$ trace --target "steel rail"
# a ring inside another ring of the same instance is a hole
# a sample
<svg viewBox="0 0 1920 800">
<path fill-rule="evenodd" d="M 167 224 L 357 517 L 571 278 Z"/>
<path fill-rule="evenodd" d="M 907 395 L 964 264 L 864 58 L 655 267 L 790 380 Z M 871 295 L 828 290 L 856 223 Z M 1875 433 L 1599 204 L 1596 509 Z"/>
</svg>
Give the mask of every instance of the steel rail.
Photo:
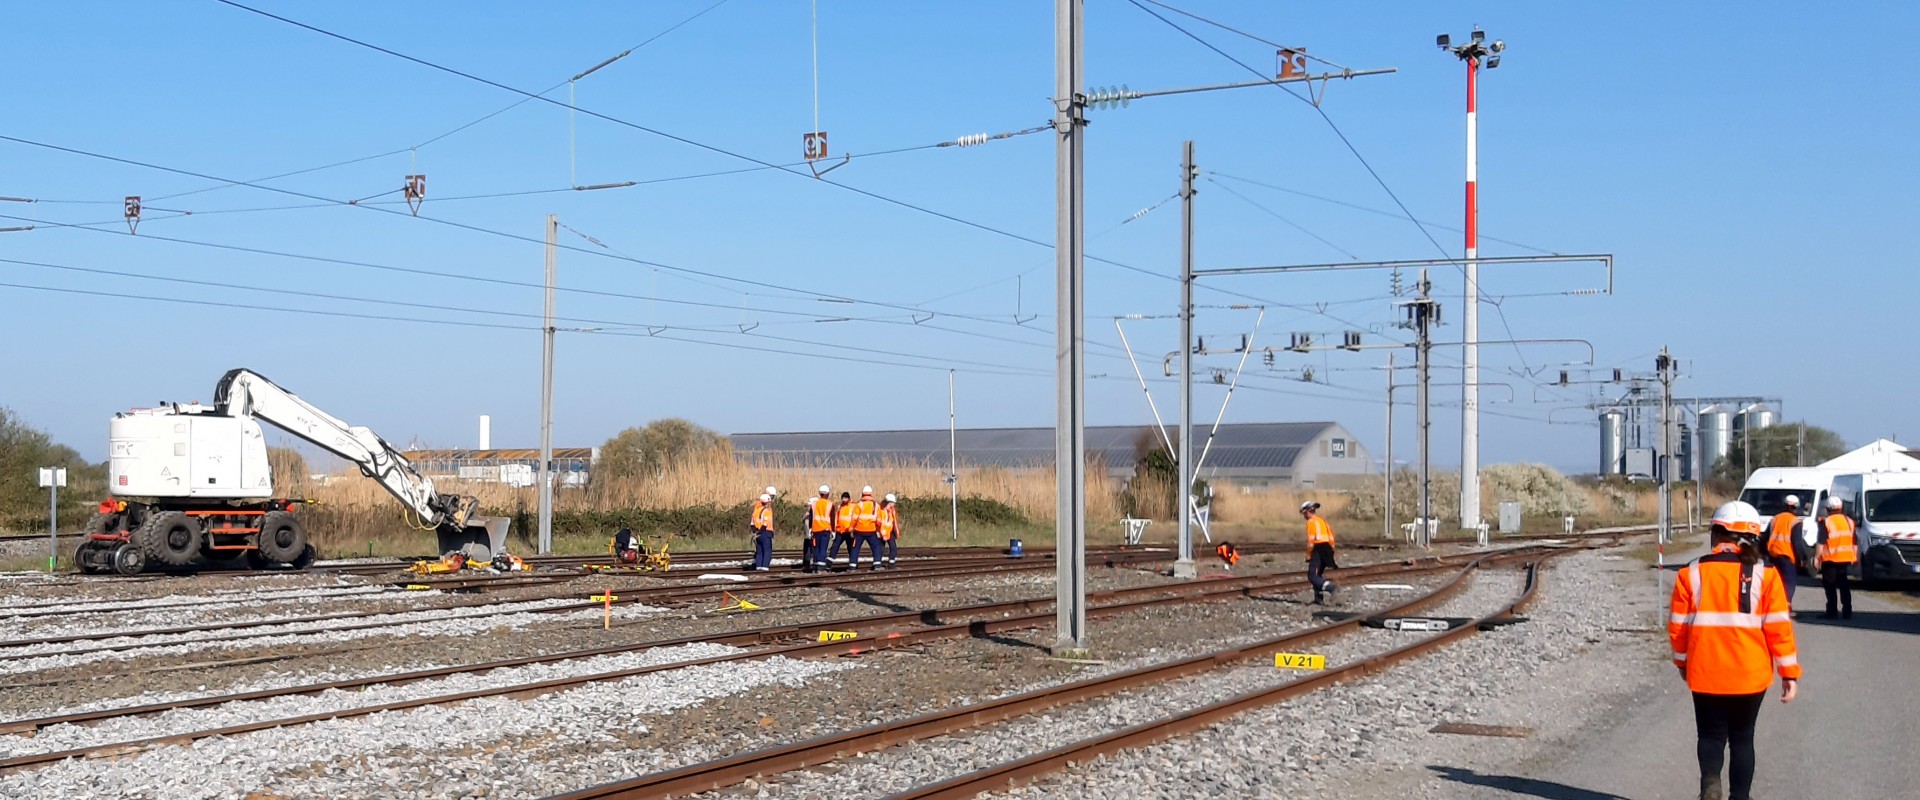
<svg viewBox="0 0 1920 800">
<path fill-rule="evenodd" d="M 958 800 L 1019 785 L 1076 763 L 1085 763 L 1099 756 L 1123 750 L 1145 747 L 1210 727 L 1243 712 L 1383 671 L 1394 665 L 1473 635 L 1490 621 L 1523 609 L 1533 598 L 1539 584 L 1539 564 L 1557 553 L 1539 557 L 1528 565 L 1526 587 L 1513 603 L 1468 624 L 1416 642 L 1271 688 L 1250 692 L 1170 717 L 1099 736 L 890 796 L 887 800 Z"/>
<path fill-rule="evenodd" d="M 996 609 L 1038 607 L 1044 610 L 1010 616 L 939 624 L 887 634 L 878 638 L 793 644 L 733 654 L 501 687 L 453 693 L 352 709 L 346 709 L 58 751 L 0 759 L 0 773 L 66 759 L 116 756 L 158 746 L 185 744 L 200 739 L 432 705 L 441 705 L 490 696 L 530 697 L 587 684 L 709 664 L 783 657 L 825 657 L 854 655 L 936 641 L 972 637 L 1044 626 L 1053 616 L 1051 599 L 1035 599 L 982 605 L 963 610 L 990 613 Z M 1138 610 L 1306 586 L 1299 572 L 1237 579 L 1145 587 L 1107 593 L 1110 598 L 1158 592 L 1167 596 L 1118 602 L 1089 609 L 1089 616 L 1111 616 Z M 420 680 L 429 672 L 444 674 L 478 670 L 457 668 L 443 671 L 423 671 L 407 676 L 376 677 L 358 681 L 229 696 L 0 724 L 0 732 L 26 732 L 50 725 L 136 715 L 283 694 L 308 694 L 325 689 Z M 1445 569 L 1468 561 L 1456 556 L 1451 564 L 1440 558 L 1421 564 L 1392 563 L 1352 568 L 1348 574 L 1415 574 Z M 782 628 L 793 631 L 852 623 L 873 626 L 953 611 L 940 609 Z M 724 642 L 764 631 L 689 637 L 674 642 Z M 636 650 L 649 645 L 623 645 L 589 652 L 594 654 Z M 534 663 L 555 657 L 536 657 L 511 663 Z M 501 661 L 487 668 L 510 665 Z"/>
</svg>

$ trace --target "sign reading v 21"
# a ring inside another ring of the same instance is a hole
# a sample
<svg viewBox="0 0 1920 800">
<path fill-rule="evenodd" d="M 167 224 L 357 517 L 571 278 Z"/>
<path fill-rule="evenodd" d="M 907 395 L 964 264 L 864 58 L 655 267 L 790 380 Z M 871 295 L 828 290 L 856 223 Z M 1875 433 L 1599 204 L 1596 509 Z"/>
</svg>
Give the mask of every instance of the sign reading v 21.
<svg viewBox="0 0 1920 800">
<path fill-rule="evenodd" d="M 1275 668 L 1305 670 L 1323 670 L 1326 666 L 1326 659 L 1324 655 L 1313 654 L 1276 653 L 1274 657 Z"/>
</svg>

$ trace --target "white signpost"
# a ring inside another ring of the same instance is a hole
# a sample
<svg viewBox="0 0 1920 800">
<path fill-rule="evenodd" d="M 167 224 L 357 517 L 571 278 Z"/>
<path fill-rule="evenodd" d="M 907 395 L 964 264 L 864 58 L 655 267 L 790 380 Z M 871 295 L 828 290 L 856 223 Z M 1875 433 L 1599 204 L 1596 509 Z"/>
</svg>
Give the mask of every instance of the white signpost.
<svg viewBox="0 0 1920 800">
<path fill-rule="evenodd" d="M 63 467 L 41 467 L 39 471 L 39 486 L 50 490 L 49 534 L 50 546 L 48 568 L 49 573 L 55 572 L 58 546 L 57 531 L 58 489 L 67 485 L 67 470 Z"/>
</svg>

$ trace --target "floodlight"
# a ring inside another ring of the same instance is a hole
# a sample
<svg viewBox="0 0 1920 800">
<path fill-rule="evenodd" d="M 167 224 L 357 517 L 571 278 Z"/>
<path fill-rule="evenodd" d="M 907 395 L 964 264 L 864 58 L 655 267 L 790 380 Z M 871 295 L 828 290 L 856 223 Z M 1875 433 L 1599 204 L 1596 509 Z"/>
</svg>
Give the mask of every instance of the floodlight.
<svg viewBox="0 0 1920 800">
<path fill-rule="evenodd" d="M 1438 47 L 1444 49 L 1450 47 L 1450 35 L 1444 33 L 1436 36 L 1436 43 Z"/>
</svg>

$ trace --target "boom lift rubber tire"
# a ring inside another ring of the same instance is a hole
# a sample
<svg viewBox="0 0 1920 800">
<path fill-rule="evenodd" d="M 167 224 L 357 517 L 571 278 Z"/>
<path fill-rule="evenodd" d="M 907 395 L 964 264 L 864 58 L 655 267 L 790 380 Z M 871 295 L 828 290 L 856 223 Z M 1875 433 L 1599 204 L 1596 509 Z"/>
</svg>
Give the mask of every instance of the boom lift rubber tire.
<svg viewBox="0 0 1920 800">
<path fill-rule="evenodd" d="M 143 551 L 131 543 L 123 543 L 116 546 L 111 552 L 111 562 L 113 571 L 123 575 L 136 575 L 144 570 L 146 563 L 146 557 Z"/>
<path fill-rule="evenodd" d="M 310 544 L 306 544 L 300 555 L 293 560 L 290 564 L 293 569 L 303 571 L 307 569 L 312 565 L 316 558 L 317 554 L 316 549 Z"/>
<path fill-rule="evenodd" d="M 193 566 L 200 552 L 204 533 L 198 521 L 181 511 L 164 511 L 151 516 L 133 536 L 147 560 L 168 568 L 187 568 Z"/>
<path fill-rule="evenodd" d="M 115 533 L 119 514 L 98 513 L 89 518 L 82 530 L 83 535 Z"/>
<path fill-rule="evenodd" d="M 268 560 L 256 550 L 250 550 L 245 552 L 245 563 L 247 567 L 256 571 L 269 569 L 272 565 L 272 562 Z"/>
<path fill-rule="evenodd" d="M 270 561 L 278 563 L 292 563 L 299 559 L 308 545 L 308 537 L 297 517 L 287 511 L 272 511 L 262 517 L 256 541 L 259 553 Z"/>
</svg>

